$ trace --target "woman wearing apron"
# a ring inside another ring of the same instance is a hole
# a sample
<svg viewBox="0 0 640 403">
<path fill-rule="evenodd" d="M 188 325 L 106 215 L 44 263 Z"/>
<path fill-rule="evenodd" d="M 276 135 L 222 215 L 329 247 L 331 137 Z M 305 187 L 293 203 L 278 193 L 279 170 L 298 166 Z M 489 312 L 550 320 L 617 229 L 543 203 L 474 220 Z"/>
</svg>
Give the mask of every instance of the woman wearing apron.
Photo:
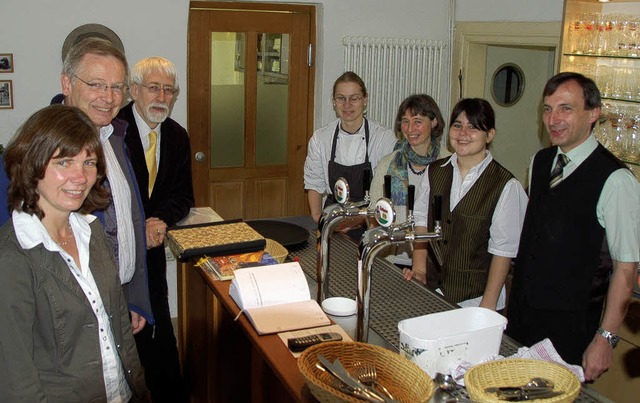
<svg viewBox="0 0 640 403">
<path fill-rule="evenodd" d="M 335 182 L 339 177 L 344 177 L 350 185 L 350 199 L 355 201 L 363 199 L 363 174 L 366 168 L 373 171 L 381 158 L 393 151 L 396 139 L 392 131 L 364 117 L 368 99 L 365 84 L 359 76 L 352 72 L 345 72 L 334 83 L 332 95 L 334 109 L 338 118 L 327 125 L 315 131 L 309 143 L 304 172 L 305 189 L 307 190 L 310 210 L 315 223 L 321 218 L 323 207 L 334 202 L 332 193 Z M 344 232 L 363 225 L 364 220 L 347 220 L 340 230 Z"/>
</svg>

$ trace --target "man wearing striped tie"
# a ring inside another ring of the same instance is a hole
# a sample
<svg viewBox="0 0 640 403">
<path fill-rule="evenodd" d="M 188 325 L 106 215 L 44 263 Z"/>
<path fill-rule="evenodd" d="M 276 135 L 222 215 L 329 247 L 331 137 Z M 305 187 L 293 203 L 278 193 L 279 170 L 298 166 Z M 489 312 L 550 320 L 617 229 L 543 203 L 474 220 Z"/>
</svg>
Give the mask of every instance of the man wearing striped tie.
<svg viewBox="0 0 640 403">
<path fill-rule="evenodd" d="M 586 381 L 593 381 L 611 366 L 612 350 L 619 339 L 617 335 L 625 315 L 631 297 L 640 255 L 640 184 L 623 162 L 597 142 L 592 132 L 600 113 L 601 101 L 599 90 L 592 80 L 576 73 L 566 72 L 557 74 L 548 81 L 543 92 L 543 119 L 553 146 L 538 152 L 533 159 L 530 173 L 529 200 L 517 258 L 509 304 L 507 334 L 526 345 L 531 345 L 548 337 L 566 362 L 583 366 Z"/>
<path fill-rule="evenodd" d="M 174 335 L 169 309 L 165 251 L 163 245 L 166 228 L 174 225 L 188 214 L 194 204 L 189 137 L 185 129 L 169 116 L 179 91 L 176 69 L 173 63 L 161 57 L 149 57 L 138 62 L 132 69 L 130 92 L 134 101 L 120 110 L 119 117 L 129 123 L 125 141 L 130 151 L 133 168 L 137 179 L 146 218 L 147 260 L 151 305 L 155 320 L 155 326 L 148 326 L 135 336 L 148 387 L 151 391 L 153 402 L 184 402 L 189 400 L 180 372 L 176 339 Z"/>
</svg>

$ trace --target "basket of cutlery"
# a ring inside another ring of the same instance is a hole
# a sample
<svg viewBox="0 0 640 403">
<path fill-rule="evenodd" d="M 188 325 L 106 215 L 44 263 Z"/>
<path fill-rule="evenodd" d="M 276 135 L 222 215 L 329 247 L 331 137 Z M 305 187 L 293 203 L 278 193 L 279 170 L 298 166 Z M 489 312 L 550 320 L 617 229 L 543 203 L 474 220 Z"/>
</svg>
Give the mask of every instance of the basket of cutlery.
<svg viewBox="0 0 640 403">
<path fill-rule="evenodd" d="M 414 363 L 396 353 L 381 347 L 361 342 L 326 342 L 308 348 L 298 359 L 298 365 L 313 396 L 321 402 L 362 402 L 366 396 L 374 398 L 370 400 L 378 400 L 375 395 L 401 402 L 428 402 L 434 393 L 435 387 L 432 379 Z M 331 372 L 336 368 L 344 370 L 351 379 L 342 380 Z M 359 392 L 365 397 L 358 397 Z M 365 386 L 360 388 L 357 383 Z M 369 367 L 368 371 L 362 370 Z"/>
<path fill-rule="evenodd" d="M 573 402 L 580 392 L 581 384 L 577 376 L 565 367 L 559 364 L 542 360 L 528 359 L 517 359 L 513 358 L 487 362 L 471 367 L 464 376 L 466 388 L 472 400 L 484 402 L 503 402 L 507 400 L 538 400 L 542 403 L 552 402 L 556 403 Z M 532 385 L 532 381 L 537 379 L 544 380 L 544 385 Z"/>
</svg>

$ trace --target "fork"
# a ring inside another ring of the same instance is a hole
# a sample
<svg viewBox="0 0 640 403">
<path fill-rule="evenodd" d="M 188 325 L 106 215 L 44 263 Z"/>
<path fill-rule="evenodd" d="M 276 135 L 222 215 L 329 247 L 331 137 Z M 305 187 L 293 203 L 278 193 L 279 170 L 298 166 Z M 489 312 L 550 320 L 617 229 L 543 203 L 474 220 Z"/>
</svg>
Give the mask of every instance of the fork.
<svg viewBox="0 0 640 403">
<path fill-rule="evenodd" d="M 390 400 L 395 400 L 392 394 L 388 391 L 386 387 L 377 381 L 377 373 L 374 363 L 357 361 L 353 363 L 354 371 L 360 382 L 370 385 L 375 388 L 381 389 Z"/>
</svg>

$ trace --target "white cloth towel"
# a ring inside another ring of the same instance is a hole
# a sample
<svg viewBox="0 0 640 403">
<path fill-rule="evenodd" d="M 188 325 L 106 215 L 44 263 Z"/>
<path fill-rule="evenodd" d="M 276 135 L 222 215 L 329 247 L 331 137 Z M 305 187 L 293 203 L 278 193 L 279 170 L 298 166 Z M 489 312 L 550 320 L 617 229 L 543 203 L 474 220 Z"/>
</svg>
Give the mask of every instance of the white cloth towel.
<svg viewBox="0 0 640 403">
<path fill-rule="evenodd" d="M 576 375 L 582 383 L 585 381 L 584 372 L 581 366 L 569 364 L 562 359 L 549 339 L 547 338 L 529 347 L 522 347 L 514 354 L 506 358 L 524 358 L 541 360 L 545 361 L 554 362 L 564 366 Z M 464 374 L 473 366 L 481 363 L 473 364 L 469 362 L 463 361 L 456 368 L 451 371 L 451 375 L 458 384 L 464 386 Z M 490 357 L 483 362 L 505 359 L 502 355 Z"/>
</svg>

